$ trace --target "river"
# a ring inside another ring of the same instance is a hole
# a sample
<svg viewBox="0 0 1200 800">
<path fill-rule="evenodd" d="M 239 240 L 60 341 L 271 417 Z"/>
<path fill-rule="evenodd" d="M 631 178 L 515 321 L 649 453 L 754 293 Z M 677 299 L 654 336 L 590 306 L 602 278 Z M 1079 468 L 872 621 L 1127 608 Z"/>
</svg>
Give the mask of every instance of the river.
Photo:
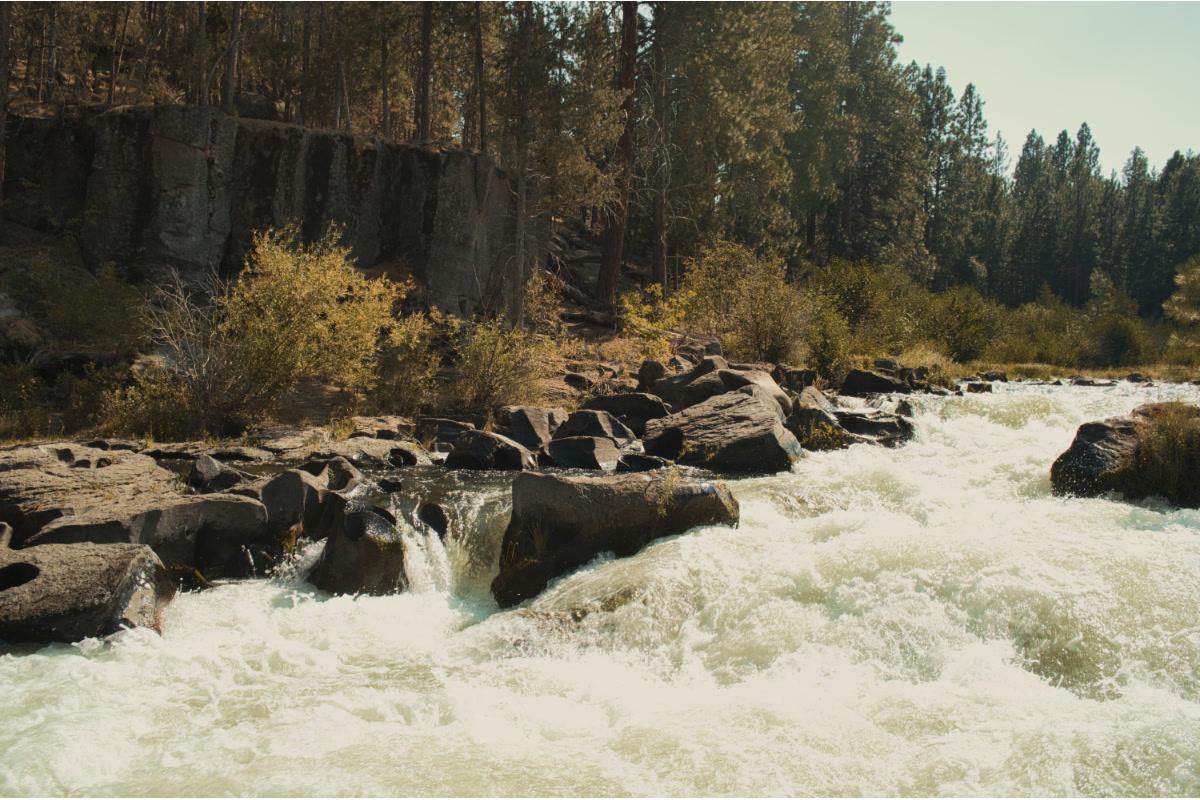
<svg viewBox="0 0 1200 800">
<path fill-rule="evenodd" d="M 162 637 L 148 631 L 0 655 L 0 794 L 841 795 L 1200 795 L 1200 512 L 1098 499 L 1055 498 L 1050 494 L 1049 465 L 1069 444 L 1079 422 L 1125 412 L 1147 399 L 1200 398 L 1194 386 L 1141 387 L 1123 383 L 1111 388 L 999 385 L 995 394 L 954 398 L 916 397 L 918 439 L 897 451 L 865 446 L 808 456 L 790 474 L 730 481 L 743 513 L 739 529 L 705 528 L 655 543 L 633 558 L 591 563 L 524 607 L 499 613 L 486 592 L 507 513 L 505 479 L 489 477 L 451 491 L 457 525 L 445 545 L 411 532 L 413 592 L 380 598 L 324 597 L 300 579 L 314 546 L 288 574 L 179 596 L 166 612 Z"/>
</svg>

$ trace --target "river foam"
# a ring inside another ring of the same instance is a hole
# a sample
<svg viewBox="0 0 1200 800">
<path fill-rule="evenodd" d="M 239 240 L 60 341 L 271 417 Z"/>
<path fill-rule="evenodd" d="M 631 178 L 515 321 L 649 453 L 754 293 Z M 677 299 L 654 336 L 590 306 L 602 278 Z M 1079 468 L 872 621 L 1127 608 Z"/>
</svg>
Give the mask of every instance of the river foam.
<svg viewBox="0 0 1200 800">
<path fill-rule="evenodd" d="M 433 537 L 410 543 L 424 553 L 412 593 L 382 598 L 327 598 L 300 580 L 304 564 L 276 579 L 228 583 L 208 592 L 182 595 L 167 609 L 163 637 L 144 631 L 0 656 L 0 794 L 463 794 L 467 795 L 906 794 L 1196 795 L 1200 788 L 1200 511 L 1051 496 L 1047 471 L 1082 421 L 1124 412 L 1149 399 L 1197 396 L 1193 387 L 1111 388 L 999 386 L 995 395 L 916 399 L 918 439 L 897 451 L 863 446 L 806 457 L 791 474 L 730 482 L 743 508 L 740 529 L 707 528 L 655 543 L 633 558 L 591 563 L 524 607 L 498 613 L 485 594 L 505 513 L 502 489 L 460 492 L 453 508 L 461 523 L 445 550 Z"/>
</svg>

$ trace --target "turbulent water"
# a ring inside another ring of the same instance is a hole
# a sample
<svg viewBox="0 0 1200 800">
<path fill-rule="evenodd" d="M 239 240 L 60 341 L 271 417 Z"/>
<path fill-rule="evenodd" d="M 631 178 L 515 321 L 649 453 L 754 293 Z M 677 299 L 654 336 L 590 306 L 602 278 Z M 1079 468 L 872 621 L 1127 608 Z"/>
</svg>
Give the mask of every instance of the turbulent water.
<svg viewBox="0 0 1200 800">
<path fill-rule="evenodd" d="M 166 612 L 164 636 L 145 631 L 0 656 L 0 794 L 407 794 L 440 795 L 912 794 L 1193 795 L 1200 793 L 1200 511 L 1050 496 L 1049 466 L 1082 421 L 1124 412 L 1149 399 L 1198 396 L 1194 387 L 1115 388 L 997 387 L 996 395 L 917 399 L 917 440 L 899 451 L 859 447 L 807 457 L 790 474 L 730 482 L 743 510 L 740 529 L 703 529 L 656 543 L 632 559 L 599 561 L 564 579 L 527 607 L 498 613 L 486 594 L 507 512 L 503 479 L 449 489 L 457 523 L 445 545 L 412 533 L 413 593 L 383 598 L 325 597 L 294 574 L 179 596 Z"/>
</svg>

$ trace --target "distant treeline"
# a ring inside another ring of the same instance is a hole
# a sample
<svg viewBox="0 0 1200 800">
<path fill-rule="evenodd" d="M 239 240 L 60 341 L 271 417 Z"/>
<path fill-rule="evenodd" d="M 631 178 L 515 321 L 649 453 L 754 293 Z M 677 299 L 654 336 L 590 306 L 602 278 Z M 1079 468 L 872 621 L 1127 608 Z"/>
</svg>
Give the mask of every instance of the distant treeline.
<svg viewBox="0 0 1200 800">
<path fill-rule="evenodd" d="M 178 102 L 221 104 L 232 111 L 392 138 L 444 141 L 487 151 L 517 176 L 538 181 L 525 213 L 582 218 L 605 236 L 604 273 L 624 260 L 651 264 L 657 280 L 674 283 L 681 263 L 719 236 L 783 257 L 793 277 L 833 260 L 890 264 L 931 289 L 967 284 L 1012 307 L 1038 297 L 1045 285 L 1071 305 L 1083 305 L 1098 269 L 1134 297 L 1143 316 L 1159 316 L 1179 264 L 1200 251 L 1200 156 L 1178 152 L 1157 169 L 1136 149 L 1120 175 L 1102 175 L 1097 147 L 1086 124 L 1049 142 L 1031 131 L 1012 166 L 1005 141 L 989 135 L 981 96 L 969 83 L 957 98 L 942 70 L 898 63 L 887 3 L 313 3 L 17 2 L 0 12 L 0 39 L 10 110 L 75 103 Z M 615 301 L 615 282 L 602 282 L 602 300 Z"/>
</svg>

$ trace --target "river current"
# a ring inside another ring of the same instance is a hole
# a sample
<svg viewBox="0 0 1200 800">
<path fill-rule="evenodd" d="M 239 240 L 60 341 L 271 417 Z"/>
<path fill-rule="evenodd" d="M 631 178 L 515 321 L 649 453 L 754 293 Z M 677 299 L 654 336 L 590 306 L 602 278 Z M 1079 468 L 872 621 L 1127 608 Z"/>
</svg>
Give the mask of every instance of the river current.
<svg viewBox="0 0 1200 800">
<path fill-rule="evenodd" d="M 1127 412 L 1143 401 L 1169 398 L 1200 399 L 1197 387 L 1119 385 L 1109 388 L 997 385 L 996 394 L 954 398 L 916 397 L 917 440 L 896 451 L 865 446 L 807 456 L 789 474 L 729 481 L 743 512 L 739 529 L 707 528 L 657 542 L 630 559 L 595 561 L 520 609 L 498 612 L 487 593 L 507 517 L 507 480 L 489 476 L 447 491 L 455 523 L 446 543 L 409 531 L 411 593 L 377 598 L 324 597 L 300 578 L 318 552 L 311 546 L 288 574 L 178 596 L 165 613 L 163 635 L 136 629 L 109 639 L 0 654 L 0 794 L 383 795 L 1200 795 L 1200 512 L 1146 503 L 1052 497 L 1048 470 L 1083 421 Z"/>
</svg>

